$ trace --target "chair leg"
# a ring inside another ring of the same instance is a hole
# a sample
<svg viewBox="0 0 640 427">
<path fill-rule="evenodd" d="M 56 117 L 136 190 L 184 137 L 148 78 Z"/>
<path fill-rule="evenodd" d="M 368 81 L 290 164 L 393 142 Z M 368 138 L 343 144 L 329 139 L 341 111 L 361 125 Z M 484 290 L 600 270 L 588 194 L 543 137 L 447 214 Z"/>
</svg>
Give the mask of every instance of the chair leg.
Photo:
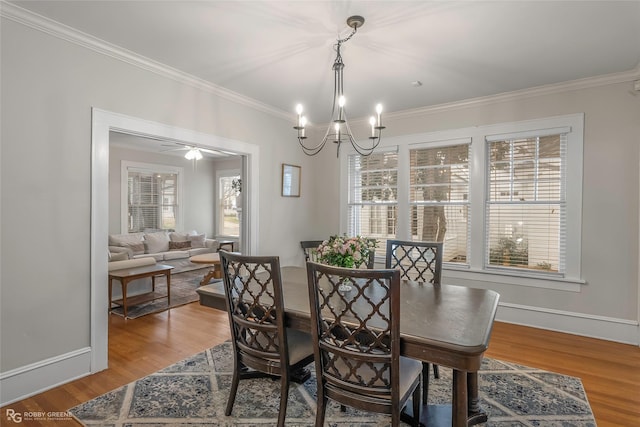
<svg viewBox="0 0 640 427">
<path fill-rule="evenodd" d="M 230 392 L 225 411 L 225 415 L 230 416 L 233 408 L 239 382 L 239 375 L 238 368 L 234 368 L 234 370 L 232 378 L 232 382 Z"/>
<path fill-rule="evenodd" d="M 429 370 L 430 364 L 427 362 L 423 362 L 422 369 L 422 401 L 425 405 L 426 404 L 428 403 L 428 399 L 429 379 Z"/>
<path fill-rule="evenodd" d="M 412 427 L 419 427 L 421 418 L 422 400 L 421 396 L 422 392 L 422 388 L 419 384 L 415 389 L 412 396 L 412 404 L 413 414 Z"/>
<path fill-rule="evenodd" d="M 327 403 L 327 398 L 323 396 L 322 397 L 319 392 L 318 397 L 316 414 L 316 418 L 315 427 L 322 427 L 324 426 L 324 422 Z"/>
<path fill-rule="evenodd" d="M 278 419 L 278 427 L 284 427 L 285 425 L 286 413 L 288 400 L 289 382 L 289 378 L 285 375 L 281 375 L 281 388 L 280 405 Z"/>
</svg>

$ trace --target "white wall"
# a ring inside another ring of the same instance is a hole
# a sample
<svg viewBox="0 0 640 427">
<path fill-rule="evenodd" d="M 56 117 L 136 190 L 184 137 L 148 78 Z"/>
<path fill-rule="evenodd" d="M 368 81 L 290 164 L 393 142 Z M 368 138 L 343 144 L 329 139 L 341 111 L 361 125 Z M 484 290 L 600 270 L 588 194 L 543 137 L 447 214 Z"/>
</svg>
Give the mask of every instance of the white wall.
<svg viewBox="0 0 640 427">
<path fill-rule="evenodd" d="M 489 288 L 501 293 L 501 304 L 498 314 L 499 319 L 585 335 L 638 344 L 638 258 L 639 208 L 638 167 L 640 144 L 640 93 L 633 91 L 633 80 L 640 78 L 640 69 L 624 78 L 599 79 L 596 87 L 583 87 L 570 90 L 536 91 L 455 106 L 433 108 L 402 115 L 387 115 L 385 135 L 391 137 L 580 113 L 585 113 L 584 142 L 582 243 L 582 278 L 586 283 L 576 292 L 464 280 L 445 270 L 443 277 L 443 283 Z M 339 175 L 338 164 L 328 159 L 323 165 L 323 174 L 330 177 Z M 318 192 L 320 206 L 334 205 L 335 192 Z M 339 221 L 338 213 L 325 210 L 324 214 L 332 217 L 334 223 Z"/>
<path fill-rule="evenodd" d="M 216 164 L 211 160 L 204 159 L 199 160 L 195 169 L 190 161 L 181 156 L 165 155 L 110 145 L 109 154 L 109 234 L 121 234 L 121 164 L 122 160 L 161 165 L 179 166 L 183 168 L 182 198 L 183 226 L 183 231 L 195 230 L 206 233 L 207 237 L 211 238 L 215 233 L 215 216 Z"/>
<path fill-rule="evenodd" d="M 282 255 L 282 265 L 297 263 L 300 252 L 297 234 L 312 227 L 312 218 L 307 216 L 313 202 L 307 182 L 303 181 L 305 192 L 299 200 L 280 198 L 280 167 L 283 162 L 301 165 L 305 174 L 311 161 L 292 145 L 283 147 L 282 141 L 295 141 L 288 121 L 198 87 L 177 81 L 8 19 L 3 15 L 1 23 L 1 81 L 2 145 L 0 193 L 2 197 L 0 233 L 1 239 L 0 362 L 1 402 L 16 400 L 15 392 L 26 396 L 43 388 L 89 372 L 87 355 L 90 351 L 90 328 L 91 170 L 91 108 L 95 107 L 147 120 L 257 145 L 260 149 L 260 182 L 258 236 L 258 252 Z M 62 362 L 68 362 L 69 371 L 49 369 L 46 379 L 39 373 Z M 23 378 L 30 374 L 34 384 L 25 384 Z M 34 250 L 39 254 L 36 263 L 33 258 Z"/>
<path fill-rule="evenodd" d="M 302 264 L 299 240 L 325 237 L 339 230 L 339 163 L 331 146 L 315 158 L 306 158 L 296 144 L 289 121 L 204 89 L 138 67 L 4 17 L 1 23 L 1 161 L 0 180 L 0 358 L 1 402 L 7 402 L 87 373 L 91 339 L 89 326 L 91 223 L 91 107 L 258 145 L 260 149 L 258 252 L 281 255 L 281 265 Z M 391 136 L 585 112 L 582 278 L 587 282 L 578 293 L 519 286 L 496 286 L 504 304 L 498 314 L 508 319 L 515 309 L 526 322 L 551 328 L 581 332 L 585 324 L 599 328 L 607 338 L 620 340 L 631 327 L 638 341 L 638 232 L 640 97 L 630 95 L 631 82 L 627 82 L 562 92 L 520 97 L 393 117 L 388 114 L 386 135 Z M 281 163 L 302 165 L 301 198 L 280 197 Z M 41 370 L 51 375 L 42 379 Z"/>
</svg>

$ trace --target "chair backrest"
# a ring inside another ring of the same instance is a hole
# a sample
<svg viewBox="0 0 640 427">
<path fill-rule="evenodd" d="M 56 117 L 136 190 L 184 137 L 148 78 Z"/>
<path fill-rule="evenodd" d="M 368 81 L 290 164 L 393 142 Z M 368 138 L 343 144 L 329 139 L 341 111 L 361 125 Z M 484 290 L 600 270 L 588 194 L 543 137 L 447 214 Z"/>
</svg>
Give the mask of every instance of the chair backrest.
<svg viewBox="0 0 640 427">
<path fill-rule="evenodd" d="M 442 266 L 443 258 L 443 242 L 437 242 L 406 241 L 396 240 L 387 240 L 385 268 L 396 269 L 400 271 L 401 278 L 418 282 L 437 284 L 441 283 Z"/>
<path fill-rule="evenodd" d="M 284 322 L 284 309 L 279 258 L 275 256 L 249 256 L 221 251 L 219 253 L 223 272 L 225 292 L 234 352 L 236 360 L 253 369 L 278 375 L 289 365 L 289 357 L 287 349 L 287 338 Z"/>
<path fill-rule="evenodd" d="M 311 240 L 307 241 L 301 241 L 300 243 L 304 253 L 305 257 L 305 261 L 317 261 L 318 259 L 317 249 L 319 245 L 324 241 L 321 240 Z"/>
<path fill-rule="evenodd" d="M 315 354 L 316 374 L 324 385 L 322 394 L 341 403 L 364 409 L 371 408 L 370 404 L 399 406 L 400 300 L 399 272 L 395 270 L 345 269 L 312 262 L 308 262 L 307 267 L 312 333 Z M 351 285 L 351 290 L 344 292 L 342 285 Z"/>
</svg>

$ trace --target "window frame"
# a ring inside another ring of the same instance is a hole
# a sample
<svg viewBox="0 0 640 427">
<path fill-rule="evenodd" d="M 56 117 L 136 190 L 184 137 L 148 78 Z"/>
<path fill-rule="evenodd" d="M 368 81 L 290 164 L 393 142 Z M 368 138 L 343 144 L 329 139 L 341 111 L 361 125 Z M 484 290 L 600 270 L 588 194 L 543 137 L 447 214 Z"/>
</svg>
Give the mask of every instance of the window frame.
<svg viewBox="0 0 640 427">
<path fill-rule="evenodd" d="M 241 228 L 243 224 L 240 224 L 240 228 L 238 236 L 222 234 L 221 232 L 222 230 L 221 223 L 222 219 L 221 217 L 222 213 L 220 207 L 221 209 L 221 198 L 222 194 L 220 193 L 221 183 L 221 178 L 226 178 L 238 176 L 242 180 L 242 174 L 240 169 L 224 169 L 216 172 L 216 195 L 215 197 L 216 201 L 215 212 L 216 220 L 215 227 L 216 237 L 219 237 L 233 239 L 239 239 L 242 232 Z"/>
<path fill-rule="evenodd" d="M 583 281 L 581 277 L 583 147 L 584 143 L 584 113 L 579 113 L 545 118 L 487 125 L 386 138 L 381 144 L 380 149 L 398 148 L 398 210 L 397 239 L 410 239 L 409 162 L 409 149 L 417 146 L 434 147 L 438 145 L 452 145 L 464 138 L 471 138 L 469 173 L 469 250 L 467 263 L 443 263 L 445 276 L 462 283 L 466 280 L 481 281 L 547 288 L 579 292 Z M 565 273 L 551 275 L 535 271 L 502 271 L 488 268 L 485 264 L 485 236 L 487 232 L 485 220 L 485 204 L 488 188 L 487 167 L 487 138 L 509 135 L 517 136 L 531 135 L 538 131 L 541 135 L 558 129 L 568 129 L 567 138 L 565 173 L 567 210 L 565 260 Z M 341 157 L 340 219 L 341 233 L 346 232 L 348 221 L 348 157 L 355 150 L 343 150 Z"/>
<path fill-rule="evenodd" d="M 176 174 L 176 203 L 177 205 L 175 230 L 183 230 L 183 187 L 184 171 L 182 167 L 168 165 L 128 161 L 123 159 L 121 162 L 121 189 L 120 193 L 121 197 L 120 209 L 121 213 L 121 221 L 120 228 L 122 234 L 129 234 L 128 221 L 128 183 L 129 171 L 156 174 L 154 173 L 172 174 Z"/>
</svg>

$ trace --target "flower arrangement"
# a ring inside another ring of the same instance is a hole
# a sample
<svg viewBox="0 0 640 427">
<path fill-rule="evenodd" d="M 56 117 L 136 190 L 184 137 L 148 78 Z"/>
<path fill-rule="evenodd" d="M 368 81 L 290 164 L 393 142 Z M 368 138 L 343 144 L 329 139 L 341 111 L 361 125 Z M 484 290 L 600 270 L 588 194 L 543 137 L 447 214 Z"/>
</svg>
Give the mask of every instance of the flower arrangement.
<svg viewBox="0 0 640 427">
<path fill-rule="evenodd" d="M 351 237 L 334 235 L 321 243 L 317 250 L 319 262 L 335 266 L 349 268 L 356 268 L 367 263 L 371 252 L 375 251 L 378 241 L 374 239 L 359 236 Z"/>
</svg>

